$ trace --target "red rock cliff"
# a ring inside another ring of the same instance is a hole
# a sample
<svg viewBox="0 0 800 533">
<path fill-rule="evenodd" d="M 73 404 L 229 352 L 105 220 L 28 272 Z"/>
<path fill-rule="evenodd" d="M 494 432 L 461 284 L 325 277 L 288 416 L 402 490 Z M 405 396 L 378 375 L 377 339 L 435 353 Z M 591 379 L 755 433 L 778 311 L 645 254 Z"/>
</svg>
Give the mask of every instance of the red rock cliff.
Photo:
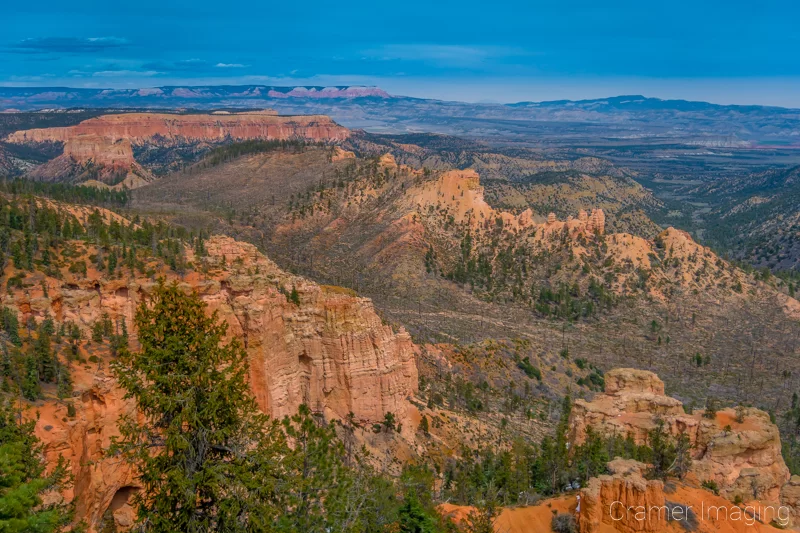
<svg viewBox="0 0 800 533">
<path fill-rule="evenodd" d="M 261 113 L 242 113 L 227 115 L 195 114 L 184 115 L 160 113 L 123 113 L 92 118 L 74 126 L 24 130 L 9 134 L 7 141 L 16 143 L 27 142 L 58 141 L 65 142 L 77 136 L 92 135 L 104 137 L 113 142 L 123 139 L 139 144 L 157 137 L 161 142 L 220 141 L 230 138 L 237 140 L 258 139 L 286 139 L 299 138 L 315 141 L 339 141 L 347 138 L 350 132 L 324 115 L 296 116 L 280 116 Z"/>
</svg>

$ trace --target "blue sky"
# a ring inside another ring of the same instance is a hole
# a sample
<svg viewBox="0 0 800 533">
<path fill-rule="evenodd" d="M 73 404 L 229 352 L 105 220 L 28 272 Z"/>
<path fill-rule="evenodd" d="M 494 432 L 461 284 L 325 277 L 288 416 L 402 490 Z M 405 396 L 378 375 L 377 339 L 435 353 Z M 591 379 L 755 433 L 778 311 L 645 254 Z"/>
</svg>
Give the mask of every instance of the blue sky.
<svg viewBox="0 0 800 533">
<path fill-rule="evenodd" d="M 59 85 L 91 87 L 141 87 L 176 84 L 378 85 L 395 94 L 475 101 L 508 101 L 587 98 L 638 93 L 666 98 L 698 99 L 722 103 L 759 103 L 800 107 L 800 2 L 768 0 L 757 2 L 703 0 L 471 2 L 428 1 L 381 2 L 293 0 L 252 2 L 212 1 L 175 2 L 146 0 L 123 2 L 75 0 L 70 2 L 43 0 L 36 2 L 14 1 L 3 7 L 0 40 L 0 85 Z"/>
</svg>

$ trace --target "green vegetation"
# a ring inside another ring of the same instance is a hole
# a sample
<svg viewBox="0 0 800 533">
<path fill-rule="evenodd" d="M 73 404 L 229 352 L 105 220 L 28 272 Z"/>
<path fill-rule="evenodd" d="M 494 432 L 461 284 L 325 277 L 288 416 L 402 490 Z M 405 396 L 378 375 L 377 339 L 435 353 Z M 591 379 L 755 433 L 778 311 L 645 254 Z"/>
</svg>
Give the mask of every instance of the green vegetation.
<svg viewBox="0 0 800 533">
<path fill-rule="evenodd" d="M 33 324 L 27 326 L 27 335 L 23 338 L 19 333 L 19 326 L 14 313 L 7 308 L 2 308 L 2 314 L 5 322 L 4 327 L 10 346 L 4 346 L 0 367 L 0 379 L 2 383 L 2 390 L 7 392 L 18 391 L 22 397 L 30 401 L 36 401 L 42 397 L 42 385 L 55 384 L 58 397 L 64 398 L 72 394 L 72 381 L 69 365 L 62 363 L 58 356 L 58 347 L 54 348 L 62 343 L 61 336 L 56 334 L 55 323 L 50 317 L 42 321 L 37 327 Z"/>
<path fill-rule="evenodd" d="M 213 167 L 245 155 L 257 153 L 265 153 L 280 150 L 285 150 L 302 151 L 309 144 L 301 140 L 248 140 L 224 145 L 213 149 L 196 165 L 202 168 Z"/>
<path fill-rule="evenodd" d="M 0 180 L 0 192 L 15 195 L 32 195 L 50 198 L 54 200 L 74 204 L 86 204 L 110 207 L 121 207 L 127 205 L 130 199 L 130 193 L 127 189 L 119 190 L 113 190 L 96 187 L 20 179 Z"/>
<path fill-rule="evenodd" d="M 197 249 L 203 236 L 159 222 L 155 223 L 135 217 L 128 223 L 121 219 L 109 219 L 97 209 L 79 219 L 68 211 L 45 205 L 30 196 L 19 196 L 11 201 L 0 195 L 0 267 L 5 267 L 10 258 L 18 272 L 6 280 L 7 288 L 22 288 L 27 272 L 40 271 L 51 277 L 61 278 L 60 267 L 67 266 L 70 273 L 86 275 L 87 265 L 74 241 L 95 245 L 96 253 L 89 258 L 95 269 L 108 272 L 109 277 L 115 277 L 124 268 L 144 274 L 148 273 L 147 262 L 158 259 L 178 273 L 186 269 L 185 246 L 191 246 Z"/>
<path fill-rule="evenodd" d="M 650 432 L 646 445 L 637 445 L 631 436 L 604 438 L 588 427 L 584 442 L 570 450 L 567 445 L 568 417 L 572 403 L 568 396 L 562 404 L 562 415 L 554 436 L 547 436 L 536 446 L 516 438 L 507 450 L 498 451 L 489 447 L 478 450 L 462 449 L 460 460 L 451 461 L 446 467 L 442 496 L 458 504 L 473 505 L 487 497 L 487 491 L 494 491 L 501 505 L 529 504 L 542 495 L 552 495 L 584 485 L 590 478 L 607 473 L 607 462 L 614 457 L 630 458 L 654 465 L 646 474 L 650 478 L 665 479 L 669 476 L 682 477 L 687 473 L 690 465 L 689 442 L 686 434 L 674 439 L 670 437 L 662 423 Z"/>
<path fill-rule="evenodd" d="M 70 507 L 62 504 L 44 504 L 43 499 L 44 494 L 54 489 L 62 488 L 67 480 L 64 462 L 59 462 L 50 474 L 46 474 L 42 448 L 34 433 L 35 420 L 23 422 L 8 400 L 0 396 L 0 531 L 11 533 L 47 533 L 61 531 L 70 519 Z"/>
</svg>

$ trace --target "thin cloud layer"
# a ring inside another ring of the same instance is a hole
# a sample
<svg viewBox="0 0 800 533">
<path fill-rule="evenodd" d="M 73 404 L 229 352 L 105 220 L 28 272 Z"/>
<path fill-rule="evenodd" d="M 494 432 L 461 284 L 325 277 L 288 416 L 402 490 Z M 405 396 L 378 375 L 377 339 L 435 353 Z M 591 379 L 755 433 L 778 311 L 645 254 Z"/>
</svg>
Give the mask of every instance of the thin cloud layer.
<svg viewBox="0 0 800 533">
<path fill-rule="evenodd" d="M 7 51 L 26 54 L 49 54 L 53 53 L 70 54 L 94 54 L 127 47 L 130 43 L 125 39 L 114 37 L 92 37 L 88 38 L 68 37 L 46 37 L 42 38 L 33 38 L 25 39 L 11 45 Z"/>
</svg>

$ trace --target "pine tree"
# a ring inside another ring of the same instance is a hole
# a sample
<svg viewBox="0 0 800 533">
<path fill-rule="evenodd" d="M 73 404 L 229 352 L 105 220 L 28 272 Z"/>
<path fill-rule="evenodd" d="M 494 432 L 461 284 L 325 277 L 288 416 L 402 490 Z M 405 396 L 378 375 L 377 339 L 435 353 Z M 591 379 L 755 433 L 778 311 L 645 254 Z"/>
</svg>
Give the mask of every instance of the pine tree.
<svg viewBox="0 0 800 533">
<path fill-rule="evenodd" d="M 493 493 L 493 487 L 487 487 L 487 497 L 479 502 L 477 509 L 469 513 L 466 520 L 465 529 L 465 533 L 494 533 L 495 529 L 495 524 L 499 516 L 501 510 L 498 506 Z"/>
<path fill-rule="evenodd" d="M 32 355 L 25 356 L 22 381 L 20 385 L 21 393 L 23 397 L 30 401 L 37 401 L 41 396 L 41 387 L 39 381 L 39 373 L 37 359 Z"/>
<path fill-rule="evenodd" d="M 65 464 L 61 458 L 51 474 L 46 475 L 41 446 L 33 431 L 35 421 L 19 423 L 13 409 L 4 399 L 0 398 L 0 531 L 7 533 L 25 533 L 29 532 L 46 533 L 61 531 L 70 519 L 70 509 L 62 504 L 44 504 L 42 497 L 46 492 L 63 487 L 66 476 Z"/>
<path fill-rule="evenodd" d="M 609 460 L 609 455 L 603 440 L 596 430 L 588 426 L 584 443 L 576 448 L 573 463 L 582 479 L 586 481 L 601 474 L 606 473 L 606 465 Z"/>
<path fill-rule="evenodd" d="M 120 422 L 120 437 L 112 447 L 112 452 L 119 452 L 136 467 L 143 490 L 136 495 L 139 528 L 143 531 L 162 532 L 250 531 L 268 530 L 276 515 L 278 458 L 290 453 L 278 425 L 267 421 L 259 412 L 249 390 L 247 356 L 238 339 L 222 345 L 228 325 L 218 322 L 216 313 L 207 317 L 205 305 L 196 293 L 187 296 L 176 284 L 166 285 L 162 281 L 137 311 L 135 321 L 141 350 L 132 353 L 125 346 L 112 366 L 120 384 L 127 392 L 126 397 L 137 401 L 140 418 L 124 417 Z"/>
<path fill-rule="evenodd" d="M 51 347 L 50 329 L 46 320 L 38 327 L 38 335 L 33 345 L 34 356 L 37 362 L 39 380 L 48 383 L 53 382 L 56 378 L 58 362 Z"/>
<path fill-rule="evenodd" d="M 57 364 L 57 374 L 56 378 L 57 382 L 57 395 L 59 399 L 63 399 L 72 395 L 73 389 L 73 384 L 71 374 L 69 368 L 62 364 Z"/>
<path fill-rule="evenodd" d="M 416 492 L 412 490 L 407 494 L 403 504 L 398 511 L 399 521 L 399 529 L 400 533 L 436 533 L 438 529 L 435 521 L 424 508 L 417 497 Z"/>
<path fill-rule="evenodd" d="M 300 299 L 299 294 L 295 286 L 293 286 L 290 295 L 289 299 L 293 304 L 298 305 L 300 304 Z"/>
<path fill-rule="evenodd" d="M 677 457 L 676 447 L 665 428 L 664 420 L 656 420 L 656 427 L 648 432 L 648 443 L 652 451 L 651 467 L 649 475 L 654 478 L 665 479 L 670 472 Z"/>
<path fill-rule="evenodd" d="M 279 521 L 279 531 L 322 533 L 330 531 L 347 531 L 345 525 L 357 521 L 349 502 L 362 500 L 363 496 L 354 485 L 353 477 L 344 464 L 345 450 L 332 425 L 325 426 L 315 418 L 306 405 L 300 405 L 297 415 L 283 420 L 284 430 L 292 447 L 292 451 L 283 462 L 290 473 L 290 481 L 285 488 L 287 497 Z"/>
</svg>

